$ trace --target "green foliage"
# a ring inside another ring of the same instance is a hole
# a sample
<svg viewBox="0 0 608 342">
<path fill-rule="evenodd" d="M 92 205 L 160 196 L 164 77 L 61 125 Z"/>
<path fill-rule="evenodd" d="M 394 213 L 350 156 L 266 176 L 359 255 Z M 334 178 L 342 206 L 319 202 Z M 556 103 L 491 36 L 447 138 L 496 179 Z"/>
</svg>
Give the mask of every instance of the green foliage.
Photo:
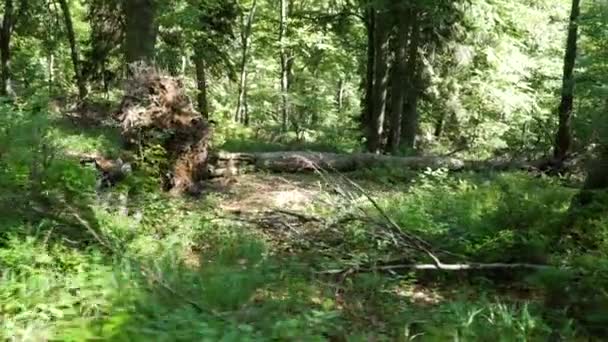
<svg viewBox="0 0 608 342">
<path fill-rule="evenodd" d="M 561 232 L 560 228 L 568 209 L 574 191 L 567 192 L 555 181 L 551 179 L 533 180 L 526 174 L 475 176 L 475 175 L 452 177 L 441 171 L 424 173 L 414 180 L 409 191 L 385 199 L 389 212 L 405 229 L 417 231 L 428 236 L 435 241 L 442 241 L 442 247 L 454 252 L 469 256 L 476 260 L 495 261 L 542 261 L 550 254 L 555 242 L 559 241 Z"/>
<path fill-rule="evenodd" d="M 10 54 L 10 79 L 17 96 L 0 102 L 0 340 L 146 340 L 175 341 L 354 340 L 452 340 L 545 341 L 559 335 L 564 341 L 606 336 L 608 297 L 608 225 L 606 192 L 598 190 L 587 205 L 578 207 L 582 195 L 559 179 L 522 173 L 450 173 L 443 169 L 418 172 L 385 168 L 355 173 L 402 229 L 428 240 L 444 262 L 522 262 L 557 266 L 544 272 L 505 271 L 449 274 L 357 272 L 328 276 L 315 272 L 325 268 L 348 269 L 371 262 L 406 257 L 408 262 L 430 262 L 424 254 L 395 249 L 388 238 L 372 236 L 369 223 L 346 221 L 311 235 L 286 225 L 297 239 L 278 249 L 270 233 L 242 224 L 248 217 L 226 220 L 222 192 L 199 199 L 172 198 L 157 187 L 168 168 L 166 151 L 152 142 L 136 154 L 136 172 L 113 189 L 95 190 L 97 172 L 78 163 L 78 155 L 95 152 L 116 157 L 121 151 L 119 131 L 105 120 L 87 125 L 47 111 L 52 98 L 71 108 L 74 68 L 60 10 L 43 2 L 18 2 Z M 203 58 L 212 120 L 216 120 L 213 148 L 239 152 L 293 150 L 356 152 L 361 148 L 361 101 L 365 79 L 367 34 L 365 16 L 371 6 L 388 6 L 388 1 L 290 1 L 286 39 L 278 40 L 279 9 L 274 1 L 258 0 L 245 63 L 247 124 L 235 122 L 239 70 L 244 45 L 245 21 L 253 0 L 178 1 L 157 3 L 158 40 L 155 53 L 158 66 L 183 79 L 194 98 L 198 94 L 195 58 Z M 471 158 L 485 158 L 497 153 L 536 155 L 547 152 L 552 146 L 569 0 L 491 0 L 449 1 L 411 1 L 421 12 L 423 34 L 419 52 L 422 61 L 419 150 L 438 153 L 459 151 Z M 108 114 L 122 95 L 124 18 L 120 1 L 69 1 L 83 70 L 94 100 L 109 102 Z M 577 149 L 606 141 L 607 16 L 604 2 L 584 2 L 573 127 Z M 326 202 L 309 208 L 322 218 L 359 213 L 358 208 L 333 206 L 334 193 L 321 193 Z M 280 93 L 280 51 L 289 56 L 288 94 Z M 290 113 L 286 132 L 281 129 L 280 102 L 286 95 Z"/>
<path fill-rule="evenodd" d="M 59 201 L 71 204 L 85 200 L 91 195 L 95 182 L 95 176 L 91 171 L 82 168 L 77 161 L 69 158 L 61 154 L 50 131 L 48 114 L 42 110 L 39 102 L 32 100 L 30 104 L 19 105 L 3 104 L 3 113 L 7 113 L 0 118 L 0 143 L 2 147 L 0 166 L 0 188 L 5 192 L 0 201 L 0 210 L 3 214 L 3 219 L 9 219 L 23 215 L 27 212 L 32 212 L 27 216 L 45 215 L 44 211 L 49 204 Z"/>
</svg>

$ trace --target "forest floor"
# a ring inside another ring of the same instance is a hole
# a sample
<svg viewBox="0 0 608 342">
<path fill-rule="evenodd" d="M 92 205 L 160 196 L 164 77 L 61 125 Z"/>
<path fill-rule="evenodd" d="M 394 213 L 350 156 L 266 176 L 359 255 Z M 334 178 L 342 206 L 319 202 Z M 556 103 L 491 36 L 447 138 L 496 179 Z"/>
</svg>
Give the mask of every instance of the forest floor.
<svg viewBox="0 0 608 342">
<path fill-rule="evenodd" d="M 15 272 L 4 277 L 0 295 L 0 336 L 20 340 L 112 340 L 201 341 L 319 340 L 344 341 L 544 340 L 556 329 L 564 336 L 576 336 L 577 328 L 564 319 L 557 328 L 545 303 L 539 273 L 515 270 L 458 272 L 394 270 L 388 272 L 374 266 L 392 262 L 430 262 L 424 253 L 399 243 L 378 223 L 386 214 L 406 233 L 425 239 L 444 260 L 490 262 L 550 262 L 552 258 L 548 227 L 561 220 L 575 191 L 550 178 L 531 177 L 525 173 L 453 174 L 441 170 L 413 173 L 391 169 L 375 169 L 345 175 L 256 173 L 209 181 L 201 198 L 174 198 L 163 193 L 138 175 L 89 202 L 94 214 L 90 218 L 101 237 L 89 238 L 84 245 L 74 245 L 74 236 L 49 222 L 31 234 L 15 234 L 0 253 L 0 264 Z M 67 155 L 117 150 L 116 132 L 99 126 L 79 127 L 63 122 L 55 124 L 52 132 Z M 384 212 L 379 214 L 367 197 L 373 198 Z"/>
</svg>

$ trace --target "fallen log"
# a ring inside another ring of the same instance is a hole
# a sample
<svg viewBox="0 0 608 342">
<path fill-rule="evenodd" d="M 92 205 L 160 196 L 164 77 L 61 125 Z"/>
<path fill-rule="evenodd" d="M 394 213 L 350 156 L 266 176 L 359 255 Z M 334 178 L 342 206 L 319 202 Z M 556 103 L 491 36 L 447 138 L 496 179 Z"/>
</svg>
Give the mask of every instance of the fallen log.
<svg viewBox="0 0 608 342">
<path fill-rule="evenodd" d="M 322 153 L 301 151 L 286 152 L 239 153 L 218 152 L 210 158 L 210 167 L 209 174 L 215 177 L 222 177 L 228 173 L 232 175 L 242 173 L 245 168 L 265 171 L 293 173 L 298 172 L 310 172 L 320 169 L 325 169 L 330 171 L 347 172 L 364 169 L 385 167 L 411 170 L 444 169 L 451 171 L 469 170 L 473 171 L 484 170 L 532 170 L 537 169 L 541 162 L 531 162 L 504 160 L 480 161 L 469 161 L 451 157 L 433 156 L 421 156 L 403 157 L 373 154 L 369 153 L 342 154 L 334 153 Z"/>
</svg>

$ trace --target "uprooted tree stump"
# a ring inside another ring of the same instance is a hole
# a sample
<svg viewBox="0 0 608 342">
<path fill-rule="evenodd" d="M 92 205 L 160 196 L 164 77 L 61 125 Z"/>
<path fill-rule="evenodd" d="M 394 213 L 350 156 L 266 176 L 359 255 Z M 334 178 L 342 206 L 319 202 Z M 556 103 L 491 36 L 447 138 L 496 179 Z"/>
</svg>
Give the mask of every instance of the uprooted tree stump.
<svg viewBox="0 0 608 342">
<path fill-rule="evenodd" d="M 183 84 L 179 79 L 165 75 L 153 67 L 142 65 L 137 65 L 132 68 L 132 74 L 126 84 L 125 93 L 119 108 L 114 117 L 120 123 L 122 137 L 128 147 L 140 149 L 155 145 L 160 145 L 166 150 L 168 157 L 168 170 L 162 170 L 170 175 L 166 187 L 173 193 L 198 193 L 200 189 L 200 181 L 206 177 L 209 144 L 211 135 L 211 130 L 208 121 L 199 113 L 195 110 Z"/>
</svg>

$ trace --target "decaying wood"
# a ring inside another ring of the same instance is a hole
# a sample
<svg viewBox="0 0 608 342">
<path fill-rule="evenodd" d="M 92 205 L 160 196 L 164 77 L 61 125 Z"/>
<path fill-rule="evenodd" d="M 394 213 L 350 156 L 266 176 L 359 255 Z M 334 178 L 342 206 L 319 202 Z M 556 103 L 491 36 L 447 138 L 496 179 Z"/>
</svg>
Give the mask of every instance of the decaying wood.
<svg viewBox="0 0 608 342">
<path fill-rule="evenodd" d="M 333 153 L 322 153 L 302 151 L 292 152 L 239 153 L 219 152 L 213 155 L 210 164 L 210 174 L 219 177 L 225 172 L 238 173 L 247 168 L 276 172 L 315 172 L 318 168 L 341 172 L 347 172 L 370 168 L 386 167 L 413 170 L 438 169 L 444 168 L 451 171 L 469 170 L 473 171 L 482 170 L 540 170 L 543 161 L 528 162 L 524 161 L 501 160 L 479 161 L 469 161 L 451 157 L 435 156 L 423 156 L 401 157 L 368 153 L 343 154 Z"/>
<path fill-rule="evenodd" d="M 166 171 L 171 174 L 173 181 L 170 187 L 173 193 L 196 192 L 200 190 L 199 182 L 206 177 L 209 142 L 211 134 L 210 125 L 204 117 L 196 111 L 186 93 L 185 87 L 179 79 L 165 75 L 153 68 L 143 65 L 133 65 L 132 70 L 132 76 L 126 83 L 125 94 L 115 117 L 120 124 L 122 136 L 127 146 L 140 148 L 157 144 L 162 146 L 169 155 L 171 169 Z"/>
<path fill-rule="evenodd" d="M 557 269 L 556 267 L 548 265 L 521 263 L 473 263 L 451 264 L 414 264 L 391 265 L 371 267 L 365 267 L 342 269 L 336 269 L 317 272 L 317 274 L 323 275 L 342 274 L 349 274 L 365 272 L 393 272 L 399 270 L 420 270 L 455 271 L 480 270 L 497 270 L 502 269 L 506 270 L 523 269 L 534 270 L 539 271 Z"/>
<path fill-rule="evenodd" d="M 278 152 L 256 153 L 230 153 L 220 152 L 215 156 L 216 164 L 221 166 L 230 163 L 235 167 L 252 166 L 256 169 L 277 172 L 292 172 L 315 171 L 318 167 L 344 172 L 373 167 L 400 167 L 410 169 L 443 168 L 454 170 L 462 169 L 465 165 L 461 160 L 453 158 L 431 157 L 397 157 L 367 153 L 349 154 L 302 152 Z"/>
</svg>

